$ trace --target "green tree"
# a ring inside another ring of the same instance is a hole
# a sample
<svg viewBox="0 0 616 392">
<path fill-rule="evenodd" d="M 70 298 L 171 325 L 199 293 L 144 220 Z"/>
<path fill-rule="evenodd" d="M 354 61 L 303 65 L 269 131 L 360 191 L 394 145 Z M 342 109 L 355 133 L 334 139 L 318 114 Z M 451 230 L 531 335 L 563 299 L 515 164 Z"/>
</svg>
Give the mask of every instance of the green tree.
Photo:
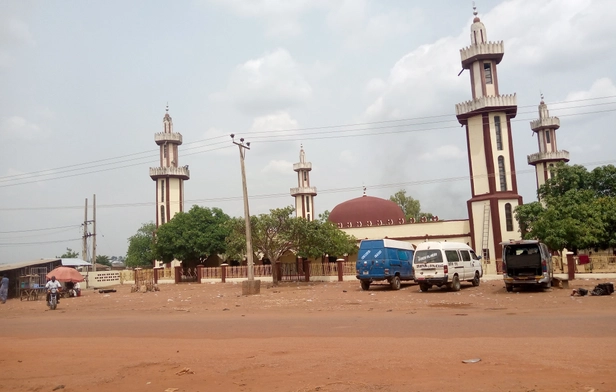
<svg viewBox="0 0 616 392">
<path fill-rule="evenodd" d="M 309 258 L 319 258 L 325 255 L 339 256 L 355 254 L 358 250 L 356 238 L 339 229 L 332 222 L 308 221 L 302 219 L 298 224 L 297 235 L 297 245 L 296 249 L 299 256 Z"/>
<path fill-rule="evenodd" d="M 390 201 L 394 202 L 400 206 L 404 214 L 407 221 L 411 218 L 418 220 L 425 216 L 425 217 L 430 219 L 434 216 L 430 213 L 421 212 L 420 202 L 416 200 L 410 196 L 406 196 L 406 190 L 402 189 L 395 193 L 394 195 L 390 196 Z"/>
<path fill-rule="evenodd" d="M 573 165 L 559 164 L 552 168 L 552 178 L 539 188 L 538 193 L 542 203 L 536 202 L 516 207 L 515 214 L 524 239 L 536 238 L 544 242 L 552 249 L 561 249 L 565 247 L 573 250 L 598 247 L 605 248 L 616 245 L 616 168 L 612 165 L 595 168 L 591 173 L 582 165 Z"/>
<path fill-rule="evenodd" d="M 97 255 L 96 258 L 96 263 L 108 266 L 111 266 L 111 262 L 109 256 L 103 255 Z"/>
<path fill-rule="evenodd" d="M 175 259 L 194 264 L 204 262 L 211 254 L 221 254 L 226 252 L 225 238 L 229 235 L 229 226 L 225 223 L 231 219 L 221 209 L 193 206 L 190 211 L 177 213 L 169 222 L 159 227 L 156 235 L 155 250 L 155 257 L 166 262 L 170 262 Z"/>
<path fill-rule="evenodd" d="M 271 261 L 273 266 L 286 253 L 296 249 L 299 236 L 298 231 L 301 223 L 298 218 L 291 217 L 295 210 L 291 205 L 285 208 L 271 209 L 269 214 L 262 214 L 251 217 L 252 244 L 255 251 L 263 254 L 263 256 Z M 274 285 L 278 284 L 277 268 L 272 268 L 272 276 Z"/>
<path fill-rule="evenodd" d="M 155 259 L 154 250 L 154 234 L 156 230 L 156 226 L 153 222 L 143 223 L 135 235 L 128 238 L 128 242 L 129 244 L 126 257 L 126 267 L 152 267 Z"/>
<path fill-rule="evenodd" d="M 77 258 L 79 257 L 79 253 L 75 251 L 74 252 L 71 248 L 67 248 L 65 253 L 60 256 L 56 256 L 56 258 Z"/>
<path fill-rule="evenodd" d="M 318 215 L 318 220 L 322 222 L 327 222 L 329 218 L 330 212 L 329 210 L 325 210 L 323 213 L 319 214 Z"/>
</svg>

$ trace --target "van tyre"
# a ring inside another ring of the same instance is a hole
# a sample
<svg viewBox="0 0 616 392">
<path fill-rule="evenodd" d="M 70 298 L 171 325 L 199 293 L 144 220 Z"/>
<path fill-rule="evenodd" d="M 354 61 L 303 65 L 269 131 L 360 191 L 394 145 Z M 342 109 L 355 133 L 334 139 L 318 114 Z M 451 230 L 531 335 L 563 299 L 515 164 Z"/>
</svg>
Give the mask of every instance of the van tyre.
<svg viewBox="0 0 616 392">
<path fill-rule="evenodd" d="M 360 280 L 360 283 L 362 290 L 366 291 L 369 290 L 369 289 L 371 282 L 367 280 Z"/>
<path fill-rule="evenodd" d="M 452 278 L 452 282 L 448 284 L 448 288 L 453 291 L 456 292 L 460 290 L 460 281 L 458 276 L 457 275 Z"/>
<path fill-rule="evenodd" d="M 390 284 L 391 289 L 396 290 L 400 290 L 401 286 L 401 284 L 399 276 L 395 276 L 391 279 Z"/>
<path fill-rule="evenodd" d="M 513 285 L 509 284 L 506 284 L 506 291 L 509 292 L 513 292 Z"/>
<path fill-rule="evenodd" d="M 480 273 L 476 272 L 474 277 L 472 281 L 471 280 L 472 285 L 476 287 L 480 285 L 480 279 L 479 274 Z"/>
<path fill-rule="evenodd" d="M 431 287 L 431 285 L 424 283 L 420 283 L 419 287 L 422 292 L 427 292 Z"/>
</svg>

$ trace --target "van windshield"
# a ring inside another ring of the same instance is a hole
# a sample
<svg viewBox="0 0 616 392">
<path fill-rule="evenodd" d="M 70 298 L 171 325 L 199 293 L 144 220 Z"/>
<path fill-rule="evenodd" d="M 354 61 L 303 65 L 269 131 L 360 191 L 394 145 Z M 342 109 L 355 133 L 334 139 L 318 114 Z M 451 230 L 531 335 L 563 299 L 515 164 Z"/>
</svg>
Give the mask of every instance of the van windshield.
<svg viewBox="0 0 616 392">
<path fill-rule="evenodd" d="M 438 263 L 442 262 L 442 256 L 440 250 L 421 250 L 416 252 L 414 261 L 417 263 Z"/>
</svg>

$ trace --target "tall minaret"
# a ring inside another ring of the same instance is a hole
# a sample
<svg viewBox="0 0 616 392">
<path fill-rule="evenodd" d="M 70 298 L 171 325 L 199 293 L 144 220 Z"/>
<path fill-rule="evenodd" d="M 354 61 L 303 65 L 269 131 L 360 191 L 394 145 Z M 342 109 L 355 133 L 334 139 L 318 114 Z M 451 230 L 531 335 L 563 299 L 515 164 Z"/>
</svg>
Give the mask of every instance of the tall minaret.
<svg viewBox="0 0 616 392">
<path fill-rule="evenodd" d="M 315 215 L 314 206 L 314 198 L 317 194 L 316 187 L 310 187 L 310 172 L 312 169 L 312 163 L 305 161 L 305 153 L 302 145 L 300 148 L 300 162 L 294 164 L 293 169 L 298 175 L 298 187 L 290 189 L 291 196 L 295 198 L 296 216 L 305 218 L 309 221 L 314 220 Z"/>
<path fill-rule="evenodd" d="M 156 225 L 157 227 L 167 222 L 177 213 L 183 211 L 184 207 L 184 180 L 188 180 L 190 176 L 188 165 L 179 168 L 178 146 L 182 144 L 182 134 L 173 132 L 173 126 L 172 119 L 168 112 L 168 105 L 163 120 L 163 132 L 155 134 L 155 143 L 160 146 L 160 167 L 150 168 L 150 176 L 156 183 Z"/>
<path fill-rule="evenodd" d="M 472 197 L 467 203 L 470 223 L 472 246 L 487 261 L 492 261 L 486 266 L 494 273 L 501 270 L 502 251 L 500 242 L 512 239 L 521 239 L 518 225 L 513 215 L 514 208 L 522 203 L 522 198 L 518 195 L 510 120 L 517 115 L 517 101 L 515 95 L 499 95 L 497 65 L 501 62 L 504 52 L 503 42 L 488 42 L 485 26 L 477 16 L 477 9 L 473 6 L 475 15 L 471 29 L 471 45 L 460 50 L 462 67 L 470 71 L 472 99 L 456 105 L 457 120 L 466 127 L 466 134 Z"/>
<path fill-rule="evenodd" d="M 556 162 L 569 162 L 569 152 L 565 150 L 557 151 L 556 131 L 560 126 L 560 122 L 558 117 L 550 117 L 547 105 L 545 104 L 542 95 L 540 104 L 538 108 L 539 114 L 539 119 L 530 122 L 531 129 L 536 133 L 538 140 L 539 153 L 528 155 L 527 159 L 529 165 L 535 166 L 537 186 L 537 189 L 547 181 L 552 175 L 550 169 Z"/>
</svg>

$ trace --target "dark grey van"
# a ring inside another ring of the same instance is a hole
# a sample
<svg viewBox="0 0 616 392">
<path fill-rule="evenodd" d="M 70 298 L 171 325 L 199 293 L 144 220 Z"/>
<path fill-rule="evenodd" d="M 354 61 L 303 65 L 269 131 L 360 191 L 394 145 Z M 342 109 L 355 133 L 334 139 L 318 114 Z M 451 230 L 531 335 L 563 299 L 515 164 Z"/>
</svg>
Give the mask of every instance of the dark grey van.
<svg viewBox="0 0 616 392">
<path fill-rule="evenodd" d="M 546 245 L 536 240 L 519 240 L 517 241 L 502 242 L 503 274 L 506 289 L 509 293 L 516 287 L 528 285 L 533 285 L 545 288 L 550 288 L 553 275 L 553 268 L 551 255 Z"/>
</svg>

